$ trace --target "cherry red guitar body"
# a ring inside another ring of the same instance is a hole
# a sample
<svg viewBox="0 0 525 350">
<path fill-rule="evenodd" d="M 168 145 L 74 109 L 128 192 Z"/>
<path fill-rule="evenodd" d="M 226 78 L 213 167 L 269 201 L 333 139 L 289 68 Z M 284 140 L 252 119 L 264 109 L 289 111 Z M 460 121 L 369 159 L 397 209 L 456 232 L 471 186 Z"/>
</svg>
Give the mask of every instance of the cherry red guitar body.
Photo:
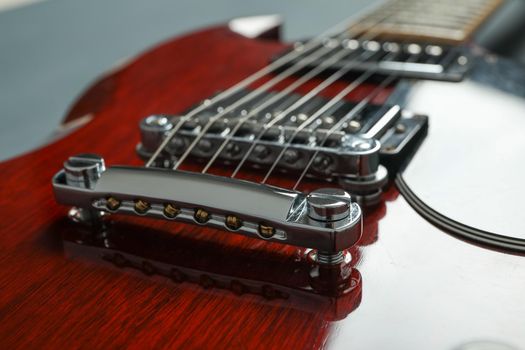
<svg viewBox="0 0 525 350">
<path fill-rule="evenodd" d="M 0 343 L 2 348 L 115 348 L 264 349 L 273 348 L 308 349 L 325 347 L 343 349 L 454 349 L 469 343 L 496 342 L 518 347 L 525 344 L 525 306 L 523 302 L 525 261 L 521 256 L 504 253 L 478 246 L 449 235 L 427 222 L 410 207 L 392 183 L 385 192 L 382 204 L 365 212 L 363 239 L 352 251 L 352 289 L 346 296 L 320 296 L 307 291 L 309 265 L 302 249 L 225 234 L 218 230 L 183 224 L 145 219 L 114 218 L 109 232 L 85 233 L 66 218 L 68 209 L 55 203 L 50 180 L 70 155 L 85 152 L 102 154 L 108 164 L 142 165 L 134 150 L 139 138 L 138 123 L 144 116 L 155 113 L 177 114 L 220 90 L 224 90 L 268 63 L 271 57 L 287 46 L 277 41 L 246 38 L 222 26 L 184 36 L 156 47 L 99 80 L 75 103 L 65 121 L 65 125 L 88 115 L 93 116 L 90 122 L 44 147 L 0 164 Z M 160 274 L 157 261 L 170 259 L 172 266 L 192 267 L 196 274 Z M 133 262 L 119 254 L 103 255 L 103 248 L 133 252 Z M 374 87 L 371 83 L 358 89 L 350 98 L 357 99 Z M 274 184 L 291 188 L 294 180 L 282 175 Z M 250 292 L 243 286 L 262 280 L 259 292 Z M 289 288 L 268 288 L 265 281 L 276 281 Z M 244 172 L 241 177 L 256 180 L 261 174 Z M 214 173 L 227 173 L 228 169 L 216 167 Z M 191 165 L 186 169 L 199 170 L 201 166 Z M 387 98 L 388 90 L 377 99 Z"/>
</svg>

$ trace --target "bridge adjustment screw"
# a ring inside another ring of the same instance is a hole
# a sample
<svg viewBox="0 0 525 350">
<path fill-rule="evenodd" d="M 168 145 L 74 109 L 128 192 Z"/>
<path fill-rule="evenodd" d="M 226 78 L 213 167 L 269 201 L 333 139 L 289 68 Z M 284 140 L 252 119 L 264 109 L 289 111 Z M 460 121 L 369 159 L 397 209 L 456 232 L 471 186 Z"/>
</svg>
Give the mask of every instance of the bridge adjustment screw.
<svg viewBox="0 0 525 350">
<path fill-rule="evenodd" d="M 274 236 L 275 234 L 275 228 L 272 227 L 264 224 L 259 224 L 259 233 L 262 237 L 266 238 L 270 238 Z"/>
<path fill-rule="evenodd" d="M 109 210 L 113 211 L 117 210 L 120 206 L 121 204 L 120 200 L 110 196 L 111 197 L 106 198 L 106 206 Z"/>
<path fill-rule="evenodd" d="M 195 212 L 194 217 L 197 222 L 202 224 L 206 223 L 209 219 L 210 218 L 210 214 L 206 211 L 203 209 L 197 208 L 199 209 L 195 209 Z"/>
<path fill-rule="evenodd" d="M 140 199 L 134 201 L 134 208 L 137 213 L 141 214 L 145 214 L 150 208 L 151 207 L 149 203 L 144 200 Z"/>
<path fill-rule="evenodd" d="M 180 209 L 170 203 L 168 203 L 164 205 L 164 209 L 163 212 L 166 217 L 170 218 L 174 218 L 180 213 Z"/>
<path fill-rule="evenodd" d="M 243 225 L 242 220 L 237 217 L 233 215 L 227 215 L 226 218 L 225 223 L 228 228 L 232 230 L 237 230 Z"/>
</svg>

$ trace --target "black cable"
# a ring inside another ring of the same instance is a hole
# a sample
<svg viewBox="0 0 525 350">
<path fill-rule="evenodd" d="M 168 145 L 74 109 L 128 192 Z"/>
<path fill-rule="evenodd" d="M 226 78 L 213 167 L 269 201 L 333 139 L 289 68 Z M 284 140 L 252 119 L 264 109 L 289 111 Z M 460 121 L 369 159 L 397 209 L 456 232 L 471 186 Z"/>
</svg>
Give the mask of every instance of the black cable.
<svg viewBox="0 0 525 350">
<path fill-rule="evenodd" d="M 506 251 L 506 252 L 525 253 L 525 239 L 516 238 L 500 235 L 486 231 L 481 230 L 462 224 L 447 217 L 437 212 L 424 203 L 421 199 L 416 196 L 408 186 L 399 172 L 395 179 L 395 183 L 399 191 L 403 196 L 411 207 L 430 223 L 447 232 L 458 237 L 483 246 L 491 247 Z"/>
</svg>

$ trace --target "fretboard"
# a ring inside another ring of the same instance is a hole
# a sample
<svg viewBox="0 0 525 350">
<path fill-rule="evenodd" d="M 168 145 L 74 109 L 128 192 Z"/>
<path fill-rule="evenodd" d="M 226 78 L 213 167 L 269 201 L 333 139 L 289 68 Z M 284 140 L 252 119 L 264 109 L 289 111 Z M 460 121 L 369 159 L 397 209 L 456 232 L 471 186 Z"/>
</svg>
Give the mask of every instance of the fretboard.
<svg viewBox="0 0 525 350">
<path fill-rule="evenodd" d="M 439 43 L 458 44 L 468 39 L 481 23 L 501 4 L 503 0 L 391 0 L 360 20 L 359 24 L 351 29 L 354 31 L 367 31 L 384 38 L 389 38 L 397 40 L 425 41 Z"/>
</svg>

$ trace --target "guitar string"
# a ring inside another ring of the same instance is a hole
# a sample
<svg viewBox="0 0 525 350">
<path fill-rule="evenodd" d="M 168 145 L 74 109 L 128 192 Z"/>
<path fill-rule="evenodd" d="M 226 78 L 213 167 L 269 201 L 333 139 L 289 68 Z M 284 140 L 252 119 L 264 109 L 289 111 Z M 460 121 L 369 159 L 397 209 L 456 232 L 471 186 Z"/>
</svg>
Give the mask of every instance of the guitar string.
<svg viewBox="0 0 525 350">
<path fill-rule="evenodd" d="M 378 85 L 374 91 L 357 105 L 348 113 L 336 124 L 328 131 L 322 140 L 318 147 L 323 147 L 325 143 L 333 133 L 337 131 L 347 122 L 353 119 L 355 115 L 365 108 L 369 101 L 368 99 L 372 99 L 385 89 L 384 88 L 394 81 L 395 77 L 392 75 L 383 80 L 380 85 Z M 305 168 L 301 173 L 295 184 L 292 190 L 296 190 L 297 188 L 319 154 L 319 150 L 316 150 L 309 160 Z"/>
<path fill-rule="evenodd" d="M 370 101 L 382 91 L 387 86 L 397 78 L 399 77 L 399 73 L 394 73 L 389 76 L 371 93 L 357 105 L 351 110 L 337 123 L 330 129 L 329 129 L 324 137 L 320 143 L 318 147 L 323 147 L 326 142 L 332 134 L 339 130 L 344 124 L 352 119 L 358 113 L 368 105 Z M 296 190 L 299 185 L 308 172 L 314 161 L 319 154 L 320 150 L 316 150 L 303 170 L 293 187 L 292 190 Z M 407 63 L 415 61 L 420 57 L 420 54 L 414 54 L 406 61 Z M 381 111 L 379 110 L 374 117 Z M 375 90 L 379 90 L 376 93 Z"/>
<path fill-rule="evenodd" d="M 340 130 L 344 124 L 353 119 L 355 115 L 365 108 L 370 102 L 374 98 L 386 88 L 392 82 L 399 77 L 399 73 L 394 73 L 385 78 L 368 96 L 355 106 L 331 128 L 326 133 L 324 137 L 320 142 L 318 147 L 323 147 L 326 142 L 332 134 Z M 296 190 L 299 185 L 308 172 L 320 151 L 319 149 L 314 152 L 291 190 Z M 406 62 L 412 62 L 418 59 L 419 53 L 411 56 Z M 376 112 L 376 113 L 372 119 L 374 119 L 381 113 L 381 109 Z"/>
<path fill-rule="evenodd" d="M 290 53 L 246 78 L 232 87 L 222 92 L 210 99 L 208 103 L 204 103 L 193 109 L 183 116 L 179 118 L 177 123 L 164 139 L 163 141 L 152 155 L 144 167 L 150 167 L 184 124 L 187 121 L 206 109 L 206 108 L 231 96 L 270 73 L 278 69 L 299 56 L 304 53 L 304 45 L 301 50 L 292 50 Z M 311 49 L 322 43 L 316 41 L 314 46 L 308 47 Z M 317 49 L 312 52 L 319 54 L 320 49 Z"/>
<path fill-rule="evenodd" d="M 324 53 L 320 55 L 309 56 L 304 58 L 273 78 L 265 84 L 244 96 L 231 105 L 230 105 L 220 112 L 209 119 L 199 133 L 185 151 L 179 158 L 172 168 L 175 171 L 191 153 L 212 125 L 219 119 L 245 103 L 250 101 L 257 97 L 288 77 L 292 76 L 310 63 L 330 52 L 335 50 L 337 46 L 331 47 L 324 47 L 320 50 Z M 346 39 L 352 39 L 347 37 Z"/>
<path fill-rule="evenodd" d="M 394 74 L 387 75 L 378 86 L 355 106 L 343 117 L 344 121 L 339 123 L 342 125 L 346 122 L 351 120 L 360 111 L 367 106 L 370 101 L 381 92 L 397 77 L 397 73 L 392 73 Z M 285 153 L 288 150 L 296 136 L 305 128 L 321 116 L 327 109 L 323 107 L 299 126 L 294 132 L 275 160 L 270 168 L 265 175 L 264 179 L 261 182 L 262 184 L 266 183 Z M 325 106 L 329 104 L 334 105 L 338 102 L 341 101 L 353 90 L 350 84 L 338 94 L 329 101 Z M 404 62 L 408 62 L 417 59 L 418 55 L 411 55 L 411 57 Z"/>
<path fill-rule="evenodd" d="M 380 5 L 373 4 L 338 23 L 307 42 L 302 44 L 301 50 L 293 50 L 285 55 L 239 82 L 231 87 L 208 100 L 208 104 L 203 104 L 190 111 L 185 115 L 179 118 L 178 122 L 166 136 L 155 151 L 150 157 L 144 167 L 150 167 L 156 160 L 168 144 L 185 122 L 204 110 L 208 107 L 231 96 L 270 73 L 282 68 L 283 66 L 320 45 L 324 40 L 332 35 L 340 35 L 350 30 L 355 26 L 359 24 L 358 20 L 368 13 L 370 13 Z"/>
<path fill-rule="evenodd" d="M 291 144 L 297 134 L 317 119 L 330 107 L 343 100 L 346 95 L 355 89 L 355 86 L 350 85 L 344 89 L 327 103 L 322 107 L 326 107 L 319 110 L 298 127 L 294 131 L 289 140 L 281 150 L 269 169 L 261 182 L 263 184 L 267 182 L 269 178 Z M 370 77 L 374 72 L 369 72 Z"/>
<path fill-rule="evenodd" d="M 233 179 L 238 173 L 253 151 L 258 143 L 269 129 L 278 122 L 287 116 L 283 113 L 282 113 L 271 121 L 264 125 L 264 127 L 261 131 L 256 137 L 243 157 L 236 167 L 231 176 Z M 357 78 L 352 83 L 352 89 L 356 88 L 367 80 L 375 71 L 375 69 L 369 69 L 363 73 Z M 320 110 L 314 113 L 323 113 L 327 110 L 333 106 L 331 105 L 323 105 Z M 354 65 L 350 65 L 349 69 L 342 68 L 340 76 L 342 76 L 349 72 L 348 71 L 352 69 Z M 319 91 L 313 90 L 309 92 L 312 93 L 312 97 L 317 96 Z M 396 54 L 392 53 L 386 55 L 383 59 L 387 58 L 390 59 Z M 293 108 L 289 108 L 288 112 L 295 110 L 298 106 L 293 105 Z"/>
<path fill-rule="evenodd" d="M 241 118 L 229 133 L 202 170 L 201 173 L 206 173 L 235 135 L 238 130 L 250 119 L 257 116 L 262 110 L 281 98 L 289 96 L 290 92 L 294 91 L 299 87 L 346 57 L 356 52 L 354 50 L 344 49 L 301 77 L 285 89 L 281 91 L 272 99 L 252 110 L 245 117 Z M 352 59 L 341 68 L 324 80 L 314 88 L 277 115 L 269 122 L 262 127 L 272 124 L 284 118 L 295 109 L 309 101 L 329 86 L 347 73 L 358 64 L 364 61 Z M 366 60 L 374 56 L 380 52 L 363 51 L 356 58 Z M 359 40 L 371 40 L 378 34 L 359 38 Z M 247 155 L 252 151 L 251 146 L 245 154 Z"/>
</svg>

